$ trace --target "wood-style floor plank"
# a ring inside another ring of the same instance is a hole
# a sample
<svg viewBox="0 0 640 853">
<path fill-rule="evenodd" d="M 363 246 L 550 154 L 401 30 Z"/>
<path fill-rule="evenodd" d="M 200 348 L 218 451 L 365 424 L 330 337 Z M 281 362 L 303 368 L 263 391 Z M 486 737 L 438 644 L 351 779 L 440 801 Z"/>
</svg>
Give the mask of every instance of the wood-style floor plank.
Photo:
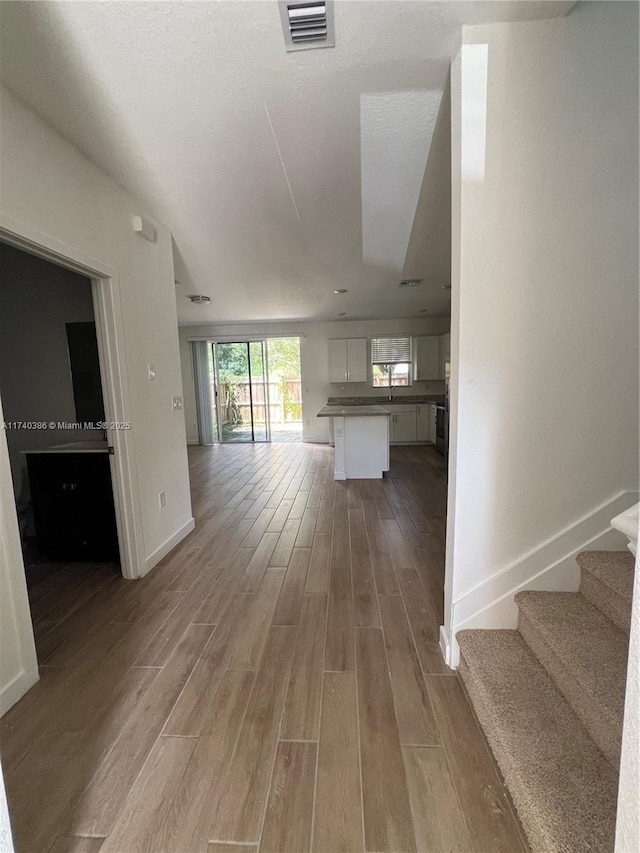
<svg viewBox="0 0 640 853">
<path fill-rule="evenodd" d="M 444 750 L 439 748 L 423 747 L 404 747 L 403 752 L 418 851 L 450 851 L 450 853 L 471 853 L 471 847 L 465 823 L 451 778 Z"/>
<path fill-rule="evenodd" d="M 317 743 L 301 742 L 285 742 L 281 741 L 278 745 L 260 844 L 261 853 L 297 853 L 308 850 L 311 837 L 317 749 Z"/>
<path fill-rule="evenodd" d="M 142 701 L 124 727 L 117 741 L 83 795 L 82 816 L 76 829 L 79 834 L 108 836 L 119 816 L 123 804 L 156 739 L 190 675 L 211 632 L 211 626 L 192 625 L 188 629 L 160 674 L 155 679 Z"/>
<path fill-rule="evenodd" d="M 439 624 L 435 615 L 429 607 L 425 591 L 414 567 L 396 567 L 396 573 L 413 633 L 417 650 L 424 672 L 446 674 L 450 672 L 443 660 L 439 645 Z M 396 560 L 393 554 L 392 561 Z"/>
<path fill-rule="evenodd" d="M 184 737 L 197 737 L 205 728 L 210 718 L 211 708 L 230 661 L 234 649 L 233 642 L 242 602 L 237 600 L 228 610 L 220 624 L 212 633 L 182 692 L 176 702 L 163 729 L 163 734 Z"/>
<path fill-rule="evenodd" d="M 351 576 L 351 571 L 349 567 L 336 566 L 331 571 L 328 610 L 328 620 L 325 649 L 325 656 L 324 669 L 328 671 L 355 671 L 354 629 L 354 617 Z"/>
<path fill-rule="evenodd" d="M 327 604 L 325 595 L 317 594 L 306 594 L 303 599 L 299 630 L 297 636 L 286 697 L 280 735 L 282 739 L 299 740 L 317 740 L 319 735 L 319 722 L 321 702 L 323 659 Z"/>
<path fill-rule="evenodd" d="M 236 596 L 235 600 L 238 623 L 234 636 L 234 648 L 229 664 L 230 668 L 255 670 L 259 664 L 265 645 L 285 574 L 285 568 L 268 568 L 259 589 L 256 593 Z"/>
<path fill-rule="evenodd" d="M 278 733 L 288 681 L 296 630 L 292 627 L 272 627 L 270 631 L 268 640 L 233 756 L 229 773 L 225 781 L 225 788 L 217 808 L 211 840 L 243 842 L 258 842 L 276 746 Z"/>
<path fill-rule="evenodd" d="M 59 836 L 47 853 L 99 853 L 102 847 L 104 839 L 75 836 Z"/>
<path fill-rule="evenodd" d="M 440 735 L 409 625 L 401 596 L 380 596 L 379 600 L 390 676 L 400 737 L 403 744 L 418 745 L 440 745 Z"/>
<path fill-rule="evenodd" d="M 117 821 L 102 848 L 103 853 L 150 853 L 154 850 L 164 823 L 167 809 L 175 794 L 196 744 L 195 738 L 171 738 L 161 737 L 155 743 L 141 771 L 123 805 Z"/>
<path fill-rule="evenodd" d="M 416 849 L 415 839 L 404 766 L 395 714 L 382 633 L 376 629 L 356 629 L 358 701 L 359 708 L 365 838 L 367 851 L 387 851 L 391 853 L 413 853 Z"/>
<path fill-rule="evenodd" d="M 371 556 L 368 549 L 357 549 L 351 548 L 354 613 L 354 622 L 356 627 L 380 627 L 380 618 L 372 565 Z"/>
<path fill-rule="evenodd" d="M 362 802 L 362 787 L 358 749 L 359 740 L 356 677 L 354 673 L 325 673 L 323 686 L 322 717 L 318 754 L 317 778 L 312 850 L 316 853 L 361 853 L 364 849 Z"/>
<path fill-rule="evenodd" d="M 275 567 L 286 567 L 291 557 L 300 526 L 301 522 L 300 518 L 292 518 L 289 516 L 286 521 L 279 537 L 275 548 L 271 556 L 269 565 Z"/>
<path fill-rule="evenodd" d="M 229 768 L 255 679 L 254 673 L 245 671 L 227 671 L 210 705 L 206 722 L 197 741 L 189 763 L 182 777 L 175 795 L 166 812 L 166 819 L 159 836 L 155 840 L 154 853 L 201 853 L 209 838 L 213 837 L 215 811 L 226 786 Z"/>
<path fill-rule="evenodd" d="M 331 533 L 321 533 L 316 531 L 314 538 L 311 555 L 305 590 L 308 593 L 327 593 L 329 590 L 329 576 L 331 545 Z"/>
<path fill-rule="evenodd" d="M 487 745 L 482 736 L 457 676 L 452 675 L 447 677 L 427 676 L 427 683 L 448 758 L 453 781 L 459 797 L 462 810 L 470 836 L 473 849 L 478 851 L 489 850 L 499 853 L 515 853 L 524 849 L 518 829 L 513 819 L 499 779 L 490 757 Z"/>
<path fill-rule="evenodd" d="M 301 548 L 295 547 L 293 551 L 284 579 L 273 618 L 273 625 L 298 625 L 311 552 L 310 548 Z"/>
</svg>

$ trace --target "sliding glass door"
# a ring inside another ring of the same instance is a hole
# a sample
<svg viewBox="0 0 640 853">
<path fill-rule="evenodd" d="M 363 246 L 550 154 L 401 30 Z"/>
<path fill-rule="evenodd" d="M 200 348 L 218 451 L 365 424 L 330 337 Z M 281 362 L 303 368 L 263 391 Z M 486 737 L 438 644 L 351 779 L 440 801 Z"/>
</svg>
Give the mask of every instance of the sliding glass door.
<svg viewBox="0 0 640 853">
<path fill-rule="evenodd" d="M 266 353 L 263 341 L 212 343 L 212 352 L 214 367 L 214 380 L 219 440 L 223 442 L 262 442 L 270 440 L 268 394 L 266 378 Z"/>
</svg>

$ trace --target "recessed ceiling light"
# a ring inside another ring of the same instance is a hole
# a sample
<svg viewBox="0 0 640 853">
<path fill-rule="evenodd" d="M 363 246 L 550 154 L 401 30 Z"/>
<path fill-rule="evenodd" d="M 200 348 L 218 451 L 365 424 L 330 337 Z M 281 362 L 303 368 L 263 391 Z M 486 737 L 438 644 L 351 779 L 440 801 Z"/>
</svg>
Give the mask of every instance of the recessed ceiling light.
<svg viewBox="0 0 640 853">
<path fill-rule="evenodd" d="M 211 299 L 209 296 L 201 295 L 190 295 L 186 297 L 193 303 L 196 304 L 206 304 L 211 303 Z"/>
<path fill-rule="evenodd" d="M 343 294 L 348 292 L 348 290 L 344 288 L 340 288 L 342 289 L 335 289 L 334 292 L 336 294 Z"/>
<path fill-rule="evenodd" d="M 450 290 L 451 288 L 451 284 L 446 284 L 441 286 L 441 289 L 446 290 Z"/>
<path fill-rule="evenodd" d="M 400 281 L 399 287 L 403 288 L 410 287 L 415 287 L 419 286 L 423 283 L 423 279 L 409 279 Z"/>
</svg>

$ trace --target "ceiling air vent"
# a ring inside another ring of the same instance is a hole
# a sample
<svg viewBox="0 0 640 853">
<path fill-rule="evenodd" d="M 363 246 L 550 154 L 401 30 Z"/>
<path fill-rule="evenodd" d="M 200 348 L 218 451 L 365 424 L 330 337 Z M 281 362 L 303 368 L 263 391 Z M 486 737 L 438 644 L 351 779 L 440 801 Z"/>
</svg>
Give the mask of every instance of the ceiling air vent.
<svg viewBox="0 0 640 853">
<path fill-rule="evenodd" d="M 335 46 L 333 11 L 333 0 L 318 0 L 314 2 L 294 0 L 279 0 L 279 6 L 287 52 L 315 48 L 323 48 Z"/>
</svg>

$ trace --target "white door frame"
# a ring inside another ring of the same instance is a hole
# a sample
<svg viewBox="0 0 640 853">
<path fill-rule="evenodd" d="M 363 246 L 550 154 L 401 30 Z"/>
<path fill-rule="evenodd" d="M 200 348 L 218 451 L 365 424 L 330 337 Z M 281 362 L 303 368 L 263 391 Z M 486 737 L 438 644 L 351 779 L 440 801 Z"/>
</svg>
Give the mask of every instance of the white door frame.
<svg viewBox="0 0 640 853">
<path fill-rule="evenodd" d="M 40 232 L 0 213 L 0 239 L 17 248 L 89 278 L 91 282 L 106 419 L 109 424 L 133 422 L 124 339 L 124 329 L 118 272 L 74 247 Z M 123 429 L 107 429 L 108 444 L 114 449 L 110 462 L 122 575 L 130 580 L 144 575 L 144 546 L 134 441 L 132 431 Z"/>
</svg>

